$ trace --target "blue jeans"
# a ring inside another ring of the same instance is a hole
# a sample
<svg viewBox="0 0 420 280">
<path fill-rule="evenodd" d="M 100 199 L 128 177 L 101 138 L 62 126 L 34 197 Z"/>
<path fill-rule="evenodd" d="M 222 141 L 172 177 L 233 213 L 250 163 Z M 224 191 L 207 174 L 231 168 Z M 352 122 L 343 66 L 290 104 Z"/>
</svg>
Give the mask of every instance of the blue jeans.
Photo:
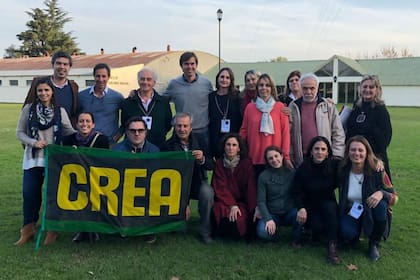
<svg viewBox="0 0 420 280">
<path fill-rule="evenodd" d="M 271 241 L 278 239 L 279 235 L 279 226 L 293 226 L 292 233 L 292 238 L 294 243 L 300 243 L 302 226 L 298 224 L 297 219 L 296 221 L 297 215 L 297 209 L 292 207 L 289 211 L 282 215 L 273 214 L 271 215 L 276 225 L 276 233 L 271 236 L 265 228 L 267 222 L 261 219 L 257 222 L 257 226 L 256 231 L 258 237 L 264 240 Z"/>
<path fill-rule="evenodd" d="M 341 217 L 340 222 L 340 232 L 342 239 L 346 241 L 350 241 L 358 239 L 361 233 L 362 227 L 362 218 L 356 219 L 352 217 L 346 213 L 346 214 Z M 388 204 L 385 200 L 381 200 L 376 207 L 372 209 L 373 222 L 384 222 L 387 218 L 387 214 Z"/>
<path fill-rule="evenodd" d="M 23 213 L 24 217 L 23 224 L 24 225 L 37 222 L 39 218 L 39 213 L 41 205 L 42 199 L 42 186 L 44 181 L 45 169 L 44 167 L 35 167 L 30 169 L 23 171 Z"/>
</svg>

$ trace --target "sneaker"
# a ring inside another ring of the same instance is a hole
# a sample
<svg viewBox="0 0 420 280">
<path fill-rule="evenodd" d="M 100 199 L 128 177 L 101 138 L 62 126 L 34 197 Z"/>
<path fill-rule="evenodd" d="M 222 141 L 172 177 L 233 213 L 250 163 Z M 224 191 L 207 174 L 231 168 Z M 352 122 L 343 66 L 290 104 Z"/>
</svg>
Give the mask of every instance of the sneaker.
<svg viewBox="0 0 420 280">
<path fill-rule="evenodd" d="M 296 250 L 300 249 L 301 247 L 301 243 L 297 242 L 293 242 L 295 241 L 291 242 L 291 247 Z"/>
<path fill-rule="evenodd" d="M 77 234 L 73 237 L 72 242 L 77 243 L 79 243 L 86 239 L 86 233 L 84 232 L 77 232 L 79 233 L 75 233 Z"/>
<path fill-rule="evenodd" d="M 151 244 L 156 242 L 157 238 L 155 234 L 148 234 L 150 235 L 146 235 L 142 238 L 144 239 L 146 243 Z"/>
</svg>

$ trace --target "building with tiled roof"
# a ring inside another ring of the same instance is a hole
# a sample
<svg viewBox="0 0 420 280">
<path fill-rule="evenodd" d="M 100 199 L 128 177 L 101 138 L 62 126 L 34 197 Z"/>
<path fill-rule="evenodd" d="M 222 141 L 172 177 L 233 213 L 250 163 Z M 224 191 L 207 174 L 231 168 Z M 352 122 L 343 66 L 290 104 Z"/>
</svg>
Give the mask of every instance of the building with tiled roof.
<svg viewBox="0 0 420 280">
<path fill-rule="evenodd" d="M 118 54 L 109 54 L 85 55 L 72 56 L 73 61 L 73 65 L 70 71 L 69 78 L 75 80 L 78 84 L 81 90 L 93 84 L 94 80 L 92 71 L 94 66 L 99 63 L 107 63 L 111 68 L 111 75 L 108 86 L 126 95 L 133 89 L 138 88 L 137 79 L 137 72 L 144 67 L 150 68 L 156 71 L 158 75 L 156 90 L 161 91 L 165 89 L 170 79 L 180 75 L 182 71 L 179 65 L 179 58 L 183 51 L 163 51 L 159 52 L 137 52 Z M 22 103 L 24 99 L 34 76 L 44 76 L 52 74 L 51 57 L 35 57 L 31 58 L 0 59 L 0 102 Z M 194 51 L 198 57 L 199 61 L 198 68 L 198 72 L 205 72 L 219 63 L 218 57 L 201 51 Z"/>
</svg>

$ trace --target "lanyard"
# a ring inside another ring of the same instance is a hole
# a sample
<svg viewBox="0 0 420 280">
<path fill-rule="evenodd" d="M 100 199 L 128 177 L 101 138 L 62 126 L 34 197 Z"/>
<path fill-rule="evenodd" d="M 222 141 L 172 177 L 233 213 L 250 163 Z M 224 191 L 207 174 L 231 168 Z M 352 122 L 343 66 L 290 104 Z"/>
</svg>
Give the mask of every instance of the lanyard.
<svg viewBox="0 0 420 280">
<path fill-rule="evenodd" d="M 215 98 L 215 100 L 216 106 L 220 114 L 222 115 L 223 119 L 226 119 L 228 113 L 229 107 L 229 103 L 230 99 L 227 95 L 227 99 L 226 110 L 224 113 L 223 110 L 221 108 L 220 104 L 219 104 L 217 96 L 218 96 L 216 93 Z"/>
<path fill-rule="evenodd" d="M 151 104 L 151 106 L 150 110 L 146 111 L 143 106 L 142 103 L 142 101 L 139 95 L 138 98 L 139 96 L 139 101 L 137 103 L 138 106 L 144 115 L 148 117 L 152 112 L 156 103 L 152 98 Z M 149 105 L 150 107 L 150 104 Z"/>
</svg>

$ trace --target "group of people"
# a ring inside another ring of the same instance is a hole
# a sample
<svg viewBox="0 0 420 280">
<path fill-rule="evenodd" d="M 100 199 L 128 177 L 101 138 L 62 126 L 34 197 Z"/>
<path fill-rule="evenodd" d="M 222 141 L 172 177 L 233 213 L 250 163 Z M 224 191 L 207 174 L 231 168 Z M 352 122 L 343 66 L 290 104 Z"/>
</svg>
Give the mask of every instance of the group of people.
<svg viewBox="0 0 420 280">
<path fill-rule="evenodd" d="M 133 153 L 168 151 L 183 151 L 191 153 L 195 159 L 189 199 L 197 199 L 200 218 L 200 234 L 205 245 L 213 242 L 213 236 L 229 236 L 251 240 L 255 237 L 269 241 L 278 240 L 281 226 L 292 226 L 292 247 L 301 248 L 303 233 L 309 234 L 314 243 L 325 237 L 328 245 L 327 261 L 334 264 L 341 262 L 336 249 L 338 240 L 351 244 L 357 244 L 362 230 L 369 238 L 369 258 L 377 261 L 380 257 L 378 247 L 379 241 L 389 236 L 391 208 L 397 198 L 391 183 L 391 177 L 386 149 L 390 142 L 392 133 L 389 115 L 383 102 L 381 84 L 376 76 L 364 76 L 360 84 L 359 96 L 344 127 L 333 102 L 322 97 L 318 92 L 319 81 L 316 75 L 294 71 L 287 77 L 285 93 L 279 96 L 276 85 L 270 75 L 251 70 L 245 73 L 245 90 L 237 92 L 233 71 L 229 68 L 221 68 L 215 78 L 215 91 L 211 82 L 197 72 L 198 58 L 192 51 L 181 54 L 179 63 L 183 73 L 180 77 L 171 80 L 165 92 L 159 94 L 154 88 L 158 77 L 153 70 L 144 68 L 138 72 L 138 89 L 132 90 L 127 98 L 106 86 L 112 72 L 107 64 L 99 63 L 93 69 L 94 85 L 78 93 L 77 83 L 67 79 L 72 63 L 72 57 L 61 51 L 52 56 L 53 76 L 34 78 L 19 119 L 17 137 L 25 147 L 23 162 L 23 206 L 24 218 L 20 239 L 14 244 L 21 245 L 33 238 L 41 204 L 41 191 L 44 175 L 46 145 L 53 143 L 74 146 L 93 147 Z M 94 233 L 79 233 L 73 240 L 98 240 L 99 236 Z M 55 242 L 58 233 L 48 232 L 44 244 Z M 174 102 L 176 113 L 173 117 L 169 102 Z M 153 243 L 157 236 L 149 235 L 146 240 Z M 190 207 L 186 206 L 186 218 L 190 217 Z M 213 171 L 210 184 L 207 171 Z M 173 136 L 167 135 L 173 126 Z M 334 192 L 338 187 L 338 201 Z"/>
</svg>

